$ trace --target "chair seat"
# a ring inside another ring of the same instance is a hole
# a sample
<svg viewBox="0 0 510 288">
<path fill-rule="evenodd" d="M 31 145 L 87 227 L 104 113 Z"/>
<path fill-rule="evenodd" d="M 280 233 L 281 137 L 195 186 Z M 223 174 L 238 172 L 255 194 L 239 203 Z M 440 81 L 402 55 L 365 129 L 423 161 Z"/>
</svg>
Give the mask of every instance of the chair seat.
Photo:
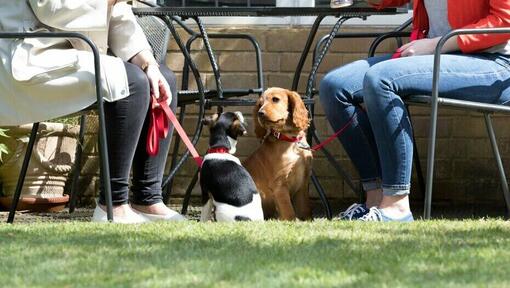
<svg viewBox="0 0 510 288">
<path fill-rule="evenodd" d="M 257 99 L 233 99 L 231 98 L 245 96 L 251 94 L 259 94 L 259 95 L 263 92 L 262 89 L 257 88 L 253 89 L 225 89 L 223 92 L 223 99 L 219 99 L 217 90 L 204 90 L 205 99 L 207 100 L 207 105 L 212 106 L 248 106 L 255 105 Z M 178 92 L 178 105 L 181 106 L 189 104 L 195 103 L 200 100 L 200 95 L 199 91 L 195 90 L 184 90 Z M 306 105 L 314 104 L 314 99 L 302 99 Z"/>
<path fill-rule="evenodd" d="M 200 92 L 197 90 L 183 90 L 178 92 L 178 105 L 180 106 L 194 103 L 200 100 Z M 262 93 L 262 89 L 224 89 L 223 92 L 223 97 L 228 98 L 244 96 L 251 94 L 258 94 Z M 217 98 L 218 94 L 217 90 L 205 90 L 204 93 L 206 100 Z"/>
<path fill-rule="evenodd" d="M 477 111 L 482 113 L 486 112 L 487 113 L 497 112 L 502 113 L 510 113 L 510 106 L 506 105 L 498 104 L 490 104 L 471 101 L 453 99 L 449 98 L 439 97 L 438 100 L 438 105 L 450 107 L 456 109 Z M 410 104 L 417 105 L 421 105 L 430 107 L 431 100 L 431 96 L 427 95 L 414 95 L 404 98 L 405 103 Z"/>
</svg>

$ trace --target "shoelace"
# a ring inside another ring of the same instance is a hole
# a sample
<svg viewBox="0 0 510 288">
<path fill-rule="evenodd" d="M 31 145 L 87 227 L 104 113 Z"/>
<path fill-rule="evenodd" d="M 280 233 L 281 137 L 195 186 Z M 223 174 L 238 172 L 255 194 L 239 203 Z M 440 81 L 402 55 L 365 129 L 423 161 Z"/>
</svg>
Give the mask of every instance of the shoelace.
<svg viewBox="0 0 510 288">
<path fill-rule="evenodd" d="M 378 221 L 376 222 L 382 221 L 383 218 L 382 215 L 381 211 L 377 208 L 375 207 L 371 207 L 373 208 L 370 208 L 369 212 L 360 218 L 359 220 L 364 221 Z"/>
<path fill-rule="evenodd" d="M 355 203 L 350 206 L 344 211 L 339 214 L 339 218 L 343 219 L 347 219 L 351 220 L 354 215 L 362 212 L 366 210 L 365 209 L 362 204 Z"/>
</svg>

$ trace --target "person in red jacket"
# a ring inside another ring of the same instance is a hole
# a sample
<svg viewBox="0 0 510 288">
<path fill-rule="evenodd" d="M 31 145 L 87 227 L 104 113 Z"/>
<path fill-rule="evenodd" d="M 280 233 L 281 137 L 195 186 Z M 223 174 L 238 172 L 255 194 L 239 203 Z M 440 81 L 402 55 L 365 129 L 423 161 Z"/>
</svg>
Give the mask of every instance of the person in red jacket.
<svg viewBox="0 0 510 288">
<path fill-rule="evenodd" d="M 340 219 L 374 221 L 414 221 L 409 205 L 409 196 L 413 154 L 412 129 L 402 98 L 415 94 L 430 94 L 432 89 L 433 53 L 440 38 L 454 29 L 467 28 L 510 27 L 510 0 L 415 0 L 413 6 L 414 13 L 411 41 L 398 49 L 395 54 L 374 57 L 354 62 L 329 72 L 322 80 L 320 86 L 320 99 L 330 124 L 336 131 L 354 118 L 353 124 L 339 138 L 359 173 L 367 199 L 365 203 L 355 203 L 339 215 Z M 480 34 L 454 36 L 447 41 L 442 52 L 439 90 L 440 96 L 488 103 L 507 104 L 510 100 L 510 34 L 489 35 Z M 377 8 L 405 5 L 410 0 L 366 0 Z M 366 111 L 360 106 L 363 102 Z"/>
</svg>

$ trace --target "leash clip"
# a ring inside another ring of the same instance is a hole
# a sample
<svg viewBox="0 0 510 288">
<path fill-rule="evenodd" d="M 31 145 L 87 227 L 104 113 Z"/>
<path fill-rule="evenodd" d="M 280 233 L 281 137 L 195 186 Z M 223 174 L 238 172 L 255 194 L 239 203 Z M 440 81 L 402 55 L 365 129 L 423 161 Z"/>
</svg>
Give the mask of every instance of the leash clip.
<svg viewBox="0 0 510 288">
<path fill-rule="evenodd" d="M 273 136 L 277 138 L 275 139 L 280 139 L 281 133 L 277 131 L 274 131 L 273 129 Z"/>
</svg>

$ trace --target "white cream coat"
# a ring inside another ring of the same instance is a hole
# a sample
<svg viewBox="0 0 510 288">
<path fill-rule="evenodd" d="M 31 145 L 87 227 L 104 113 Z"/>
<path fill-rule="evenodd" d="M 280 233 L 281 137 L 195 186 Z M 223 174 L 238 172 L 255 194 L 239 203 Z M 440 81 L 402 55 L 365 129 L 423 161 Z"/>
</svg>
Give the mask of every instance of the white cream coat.
<svg viewBox="0 0 510 288">
<path fill-rule="evenodd" d="M 94 72 L 93 57 L 87 44 L 79 40 L 51 39 L 0 39 L 0 126 L 15 125 L 51 119 L 81 110 L 96 101 L 94 81 Z M 81 32 L 87 36 L 96 44 L 101 54 L 101 85 L 103 96 L 106 101 L 115 101 L 129 95 L 129 89 L 123 61 L 127 61 L 139 52 L 150 48 L 145 36 L 137 23 L 129 5 L 124 2 L 119 2 L 109 11 L 106 0 L 0 0 L 0 32 L 71 31 Z M 108 47 L 116 57 L 105 55 Z"/>
</svg>

